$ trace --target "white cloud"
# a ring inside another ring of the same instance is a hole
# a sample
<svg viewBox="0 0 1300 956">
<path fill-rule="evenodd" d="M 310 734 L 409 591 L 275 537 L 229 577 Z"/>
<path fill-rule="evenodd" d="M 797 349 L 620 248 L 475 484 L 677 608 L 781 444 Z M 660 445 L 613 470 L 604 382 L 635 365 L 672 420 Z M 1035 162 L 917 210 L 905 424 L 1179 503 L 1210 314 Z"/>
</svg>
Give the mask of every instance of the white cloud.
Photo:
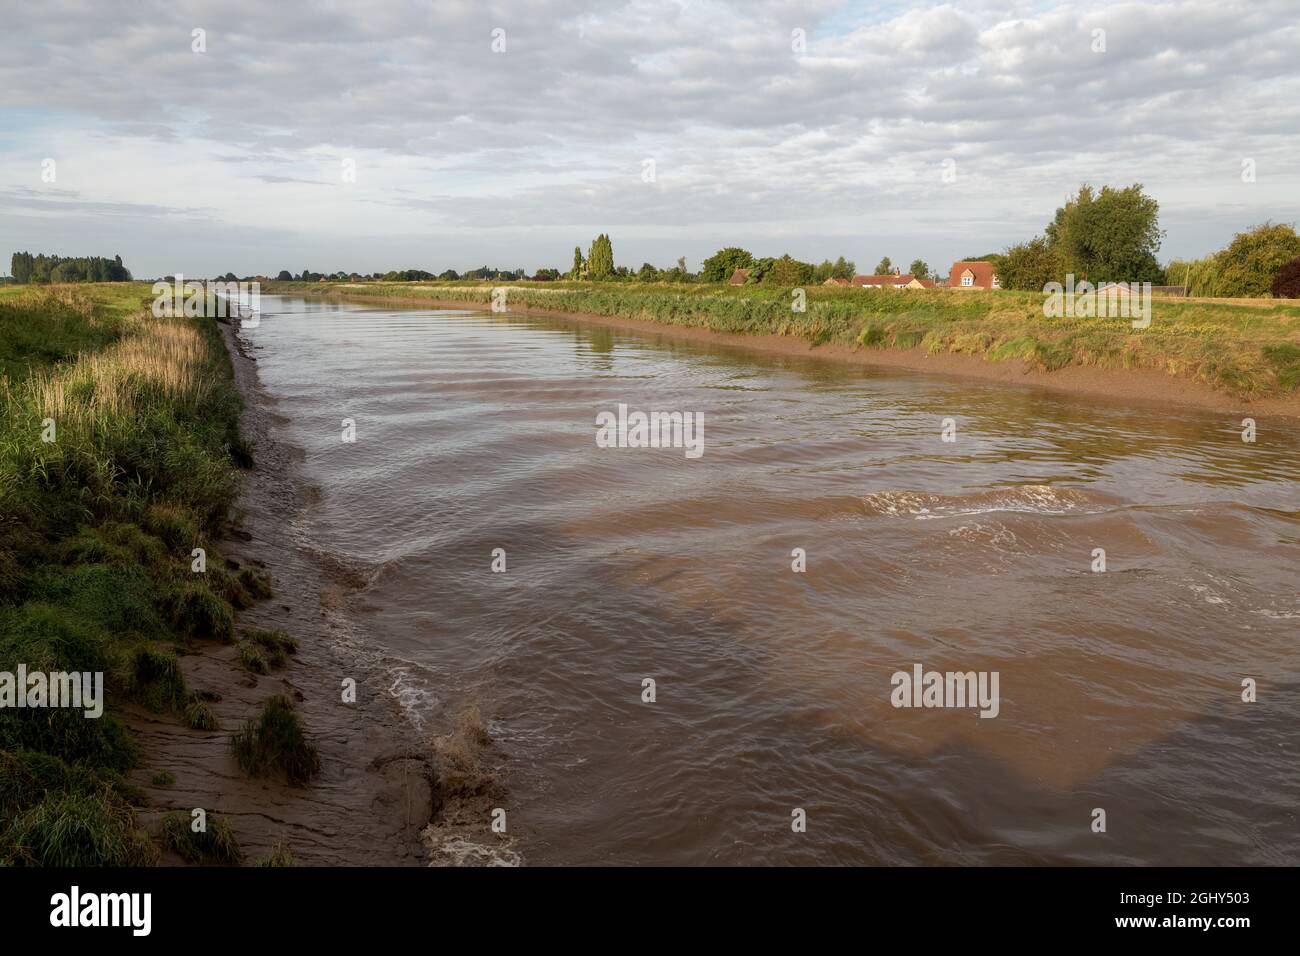
<svg viewBox="0 0 1300 956">
<path fill-rule="evenodd" d="M 744 244 L 761 253 L 929 260 L 936 265 L 1033 235 L 1079 182 L 1142 183 L 1161 201 L 1169 254 L 1207 252 L 1253 221 L 1299 219 L 1300 170 L 1293 146 L 1300 127 L 1300 35 L 1289 0 L 1135 3 L 900 5 L 885 11 L 835 3 L 432 3 L 216 4 L 158 1 L 121 10 L 59 1 L 11 10 L 0 43 L 0 88 L 6 89 L 0 144 L 0 244 L 65 252 L 120 251 L 139 273 L 279 270 L 311 256 L 315 268 L 458 267 L 483 263 L 564 266 L 573 245 L 611 230 L 619 262 L 699 258 L 721 244 Z M 40 159 L 59 159 L 58 184 L 40 182 Z M 194 27 L 207 30 L 207 54 L 189 50 Z M 1239 180 L 1245 156 L 1258 164 L 1255 184 Z M 339 179 L 343 158 L 356 160 L 357 183 Z M 507 52 L 491 52 L 493 28 L 506 30 Z M 644 158 L 655 159 L 657 182 L 640 181 Z M 806 53 L 790 49 L 795 27 L 807 31 Z M 941 182 L 942 162 L 956 161 L 957 183 Z M 1106 52 L 1091 50 L 1095 28 L 1106 30 Z"/>
</svg>

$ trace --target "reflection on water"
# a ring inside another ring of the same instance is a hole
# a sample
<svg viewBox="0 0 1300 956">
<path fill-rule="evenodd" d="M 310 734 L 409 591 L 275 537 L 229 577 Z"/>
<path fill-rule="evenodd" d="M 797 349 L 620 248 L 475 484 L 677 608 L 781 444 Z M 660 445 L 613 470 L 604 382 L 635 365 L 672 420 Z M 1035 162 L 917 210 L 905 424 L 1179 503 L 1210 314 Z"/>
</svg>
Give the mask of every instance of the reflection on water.
<svg viewBox="0 0 1300 956">
<path fill-rule="evenodd" d="M 414 717 L 432 732 L 467 700 L 479 703 L 504 754 L 514 846 L 532 863 L 1300 863 L 1296 748 L 1300 439 L 1287 421 L 1260 417 L 1258 443 L 1242 443 L 1237 420 L 1187 410 L 1138 408 L 998 385 L 756 354 L 546 319 L 465 311 L 397 310 L 269 298 L 261 328 L 245 333 L 258 348 L 260 373 L 322 494 L 303 521 L 308 543 L 367 572 L 351 612 L 360 631 L 403 666 L 401 688 Z M 890 707 L 890 674 L 916 662 L 929 669 L 1000 672 L 1000 715 Z M 618 406 L 704 413 L 706 453 L 694 461 L 677 449 L 597 449 L 595 414 Z M 490 573 L 492 549 L 506 549 L 508 572 Z M 1259 702 L 1241 702 L 1241 680 L 1258 681 Z M 1108 833 L 1090 832 L 1094 807 L 1107 810 Z M 356 420 L 356 444 L 339 441 L 341 419 Z M 790 831 L 794 807 L 808 811 L 807 833 Z M 791 572 L 794 548 L 807 551 L 807 573 Z M 957 441 L 940 441 L 942 419 L 955 420 Z M 657 702 L 641 702 L 645 677 L 656 680 Z M 1091 571 L 1097 549 L 1105 549 L 1107 572 Z"/>
</svg>

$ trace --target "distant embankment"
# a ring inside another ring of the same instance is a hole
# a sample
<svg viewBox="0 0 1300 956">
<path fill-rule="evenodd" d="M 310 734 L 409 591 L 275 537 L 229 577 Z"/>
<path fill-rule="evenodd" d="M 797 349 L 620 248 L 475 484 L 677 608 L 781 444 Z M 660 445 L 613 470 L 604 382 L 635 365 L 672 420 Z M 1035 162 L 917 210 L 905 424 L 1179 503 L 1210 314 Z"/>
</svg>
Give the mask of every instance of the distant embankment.
<svg viewBox="0 0 1300 956">
<path fill-rule="evenodd" d="M 870 351 L 889 364 L 904 353 L 927 357 L 936 369 L 968 371 L 983 363 L 1013 363 L 1044 374 L 1074 368 L 1151 373 L 1179 381 L 1199 383 L 1223 396 L 1239 400 L 1277 399 L 1291 404 L 1300 394 L 1300 305 L 1267 300 L 1233 305 L 1154 297 L 1149 327 L 1135 328 L 1130 317 L 1045 316 L 1043 294 L 1006 291 L 848 289 L 811 286 L 805 292 L 805 311 L 798 311 L 795 290 L 769 287 L 572 282 L 491 284 L 461 283 L 270 283 L 263 291 L 443 303 L 463 303 L 491 307 L 494 289 L 501 289 L 507 308 L 660 323 L 721 333 L 791 337 L 816 345 Z M 947 356 L 966 360 L 946 363 L 933 361 Z"/>
</svg>

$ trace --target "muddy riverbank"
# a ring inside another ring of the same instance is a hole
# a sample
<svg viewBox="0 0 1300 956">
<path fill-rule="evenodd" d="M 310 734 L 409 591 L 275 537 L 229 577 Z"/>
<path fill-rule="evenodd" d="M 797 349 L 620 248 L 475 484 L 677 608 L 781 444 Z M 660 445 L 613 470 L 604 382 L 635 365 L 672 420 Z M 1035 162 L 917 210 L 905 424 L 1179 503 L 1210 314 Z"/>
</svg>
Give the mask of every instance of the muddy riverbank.
<svg viewBox="0 0 1300 956">
<path fill-rule="evenodd" d="M 203 641 L 181 660 L 188 686 L 209 698 L 221 725 L 215 732 L 189 729 L 172 718 L 134 707 L 129 717 L 144 756 L 133 780 L 149 797 L 150 807 L 139 815 L 152 830 L 165 811 L 201 808 L 230 824 L 249 862 L 283 845 L 299 865 L 390 865 L 422 863 L 427 856 L 420 835 L 438 808 L 433 755 L 387 691 L 383 663 L 353 631 L 343 605 L 365 581 L 346 565 L 308 547 L 297 527 L 319 493 L 300 473 L 301 452 L 278 436 L 282 422 L 272 397 L 259 385 L 254 350 L 230 324 L 221 326 L 237 384 L 246 401 L 240 430 L 254 449 L 255 467 L 245 476 L 228 539 L 220 545 L 226 559 L 259 568 L 270 577 L 275 595 L 238 615 L 239 627 L 281 628 L 299 640 L 299 650 L 282 669 L 258 676 L 239 666 L 235 646 Z M 229 751 L 229 734 L 277 693 L 294 699 L 307 733 L 321 756 L 322 774 L 304 789 L 242 774 Z M 176 780 L 166 788 L 152 784 L 152 774 L 164 769 Z M 343 681 L 356 681 L 356 703 L 343 701 Z"/>
</svg>

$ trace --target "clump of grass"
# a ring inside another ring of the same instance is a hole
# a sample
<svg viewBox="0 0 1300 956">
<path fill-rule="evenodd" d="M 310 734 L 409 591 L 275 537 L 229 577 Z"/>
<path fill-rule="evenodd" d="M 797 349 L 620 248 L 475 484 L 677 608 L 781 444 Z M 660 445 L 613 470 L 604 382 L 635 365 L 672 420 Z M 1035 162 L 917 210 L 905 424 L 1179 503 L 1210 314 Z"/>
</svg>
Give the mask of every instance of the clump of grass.
<svg viewBox="0 0 1300 956">
<path fill-rule="evenodd" d="M 896 332 L 894 338 L 893 344 L 895 348 L 908 349 L 912 348 L 922 343 L 925 333 L 920 330 L 908 329 Z"/>
<path fill-rule="evenodd" d="M 30 809 L 19 815 L 5 833 L 5 841 L 11 848 L 9 853 L 16 861 L 34 865 L 62 867 L 137 866 L 153 865 L 157 859 L 157 850 L 144 832 L 136 828 L 130 808 L 107 793 L 51 793 Z"/>
<path fill-rule="evenodd" d="M 1294 390 L 1300 386 L 1300 346 L 1288 343 L 1262 347 L 1262 356 L 1275 369 L 1279 387 L 1288 391 Z"/>
<path fill-rule="evenodd" d="M 243 628 L 244 640 L 240 641 L 241 662 L 260 673 L 266 673 L 268 669 L 283 666 L 289 655 L 297 654 L 298 641 L 281 629 Z M 246 653 L 255 664 L 243 660 Z"/>
<path fill-rule="evenodd" d="M 218 561 L 209 563 L 206 573 L 210 587 L 234 608 L 242 610 L 252 606 L 256 599 L 241 582 L 237 573 L 225 566 L 224 562 Z"/>
<path fill-rule="evenodd" d="M 885 344 L 887 332 L 883 325 L 873 322 L 868 322 L 862 329 L 858 337 L 859 343 L 867 348 L 880 347 Z"/>
<path fill-rule="evenodd" d="M 256 867 L 295 867 L 297 864 L 286 844 L 281 840 L 277 840 L 269 854 L 256 860 L 252 865 Z"/>
<path fill-rule="evenodd" d="M 151 781 L 152 785 L 158 787 L 169 787 L 174 785 L 176 778 L 172 772 L 164 770 L 157 772 L 152 776 Z"/>
<path fill-rule="evenodd" d="M 270 672 L 271 666 L 263 649 L 252 641 L 242 640 L 237 643 L 238 659 L 240 664 L 246 669 L 254 673 L 264 675 Z"/>
<path fill-rule="evenodd" d="M 236 762 L 245 773 L 254 776 L 269 776 L 281 773 L 292 786 L 303 786 L 320 771 L 320 762 L 317 750 L 306 738 L 300 719 L 288 698 L 283 695 L 275 695 L 267 700 L 256 719 L 246 723 L 231 736 L 231 749 Z"/>
<path fill-rule="evenodd" d="M 140 526 L 127 522 L 109 521 L 97 526 L 84 525 L 73 535 L 62 542 L 58 550 L 64 564 L 106 564 L 115 567 L 139 568 L 159 568 L 166 564 L 167 556 L 165 547 L 160 539 L 146 532 Z"/>
<path fill-rule="evenodd" d="M 203 582 L 188 581 L 174 586 L 166 598 L 172 626 L 180 636 L 195 638 L 209 638 L 227 642 L 234 639 L 234 615 L 230 604 L 216 594 Z"/>
<path fill-rule="evenodd" d="M 242 853 L 234 833 L 226 823 L 212 814 L 207 814 L 204 829 L 196 832 L 193 826 L 193 816 L 183 811 L 171 811 L 162 818 L 160 839 L 164 848 L 178 854 L 186 863 L 195 864 L 238 865 L 242 860 Z"/>
<path fill-rule="evenodd" d="M 192 697 L 185 707 L 184 719 L 187 726 L 193 729 L 207 731 L 215 731 L 220 729 L 219 721 L 214 711 L 208 702 L 197 697 Z"/>
<path fill-rule="evenodd" d="M 269 599 L 274 594 L 268 576 L 254 568 L 246 566 L 239 570 L 237 577 L 239 584 L 250 594 L 255 598 L 261 600 Z"/>
<path fill-rule="evenodd" d="M 193 513 L 185 508 L 175 504 L 159 502 L 151 505 L 146 509 L 143 520 L 144 527 L 151 533 L 163 541 L 169 549 L 188 558 L 190 550 L 194 547 L 200 534 Z"/>
<path fill-rule="evenodd" d="M 143 645 L 135 650 L 132 663 L 130 679 L 130 693 L 133 698 L 155 713 L 162 713 L 171 709 L 179 710 L 184 707 L 188 696 L 185 680 L 177 656 L 170 650 Z"/>
</svg>

